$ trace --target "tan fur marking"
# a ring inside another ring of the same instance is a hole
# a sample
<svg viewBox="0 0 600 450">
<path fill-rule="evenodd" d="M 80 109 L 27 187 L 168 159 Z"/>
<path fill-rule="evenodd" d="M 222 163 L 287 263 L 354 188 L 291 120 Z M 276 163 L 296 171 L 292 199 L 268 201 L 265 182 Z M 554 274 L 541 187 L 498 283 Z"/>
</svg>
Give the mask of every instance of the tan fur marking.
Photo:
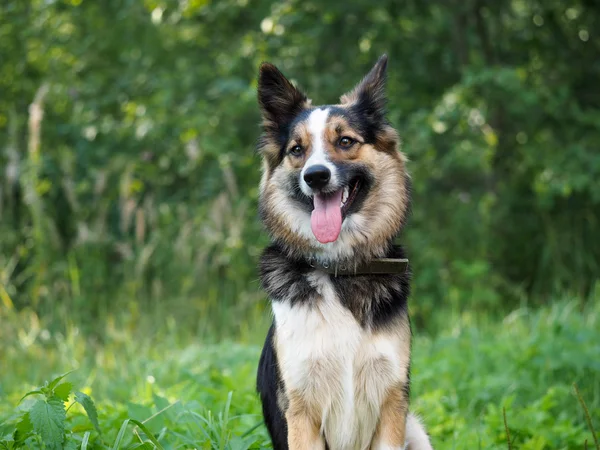
<svg viewBox="0 0 600 450">
<path fill-rule="evenodd" d="M 345 119 L 341 117 L 332 116 L 328 121 L 325 131 L 326 150 L 329 156 L 332 161 L 338 161 L 353 160 L 359 157 L 359 150 L 364 140 L 357 131 L 353 129 Z M 340 138 L 345 136 L 349 137 L 357 141 L 351 148 L 347 149 L 339 148 L 337 144 Z"/>
<path fill-rule="evenodd" d="M 381 448 L 401 448 L 405 444 L 406 432 L 406 420 L 408 408 L 408 399 L 403 388 L 403 384 L 399 383 L 388 391 L 386 398 L 381 408 L 380 418 L 375 436 L 371 447 L 374 449 Z"/>
<path fill-rule="evenodd" d="M 286 418 L 288 426 L 288 445 L 290 450 L 325 450 L 325 443 L 323 438 L 320 434 L 320 412 L 317 408 L 309 406 L 297 392 L 291 392 L 289 396 L 289 405 L 286 414 Z"/>
<path fill-rule="evenodd" d="M 290 170 L 301 170 L 308 156 L 305 154 L 303 155 L 297 156 L 291 155 L 287 155 L 284 160 L 284 166 Z"/>
<path fill-rule="evenodd" d="M 361 163 L 366 164 L 371 167 L 376 176 L 375 184 L 364 201 L 361 213 L 371 225 L 370 230 L 369 243 L 374 247 L 381 245 L 388 240 L 393 229 L 405 218 L 409 201 L 404 177 L 405 173 L 404 162 L 399 153 L 390 153 L 377 151 L 373 146 L 366 144 L 360 147 L 358 159 Z M 386 211 L 384 220 L 380 211 Z"/>
<path fill-rule="evenodd" d="M 400 369 L 401 373 L 397 383 L 390 387 L 387 391 L 380 411 L 379 422 L 371 446 L 373 450 L 380 449 L 401 448 L 405 444 L 406 434 L 406 420 L 408 412 L 409 400 L 406 396 L 405 384 L 409 382 L 408 375 L 408 368 L 410 361 L 410 329 L 408 318 L 404 316 L 388 326 L 384 331 L 380 332 L 378 336 L 394 340 L 398 342 Z"/>
<path fill-rule="evenodd" d="M 279 151 L 278 147 L 271 142 L 269 142 L 260 147 L 260 152 L 263 156 L 263 160 L 268 164 L 271 169 L 277 166 L 279 162 Z"/>
<path fill-rule="evenodd" d="M 289 149 L 293 146 L 297 144 L 302 145 L 307 148 L 311 145 L 311 135 L 307 125 L 307 121 L 303 121 L 298 124 L 293 131 L 291 135 L 290 143 L 289 143 L 287 148 Z"/>
<path fill-rule="evenodd" d="M 285 159 L 286 164 L 293 169 L 301 169 L 311 154 L 311 136 L 306 121 L 300 123 L 296 126 L 291 134 L 291 138 L 286 147 L 286 152 L 289 152 L 294 146 L 299 145 L 305 149 L 301 156 L 295 156 L 288 153 Z"/>
<path fill-rule="evenodd" d="M 396 156 L 400 156 L 401 155 L 397 152 L 400 141 L 399 135 L 395 129 L 390 126 L 386 126 L 377 136 L 377 141 L 376 145 L 378 149 L 388 152 Z"/>
</svg>

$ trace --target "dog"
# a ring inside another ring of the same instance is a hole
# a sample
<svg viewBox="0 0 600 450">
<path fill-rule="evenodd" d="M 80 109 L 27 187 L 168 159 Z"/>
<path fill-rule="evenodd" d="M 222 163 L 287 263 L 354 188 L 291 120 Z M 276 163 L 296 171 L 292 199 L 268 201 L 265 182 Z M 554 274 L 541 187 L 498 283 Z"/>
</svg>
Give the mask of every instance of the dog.
<svg viewBox="0 0 600 450">
<path fill-rule="evenodd" d="M 404 250 L 392 243 L 405 224 L 410 206 L 410 180 L 405 167 L 407 162 L 399 149 L 399 135 L 387 120 L 385 87 L 387 56 L 383 55 L 355 88 L 341 97 L 339 105 L 316 106 L 271 63 L 263 63 L 259 68 L 258 99 L 262 115 L 262 133 L 258 145 L 262 163 L 258 212 L 273 241 L 262 253 L 259 266 L 261 284 L 271 300 L 274 317 L 259 361 L 257 384 L 265 422 L 275 450 L 326 449 L 334 450 L 393 449 L 432 450 L 429 438 L 419 420 L 409 412 L 409 376 L 411 345 L 411 332 L 407 309 L 410 273 L 407 269 Z"/>
</svg>

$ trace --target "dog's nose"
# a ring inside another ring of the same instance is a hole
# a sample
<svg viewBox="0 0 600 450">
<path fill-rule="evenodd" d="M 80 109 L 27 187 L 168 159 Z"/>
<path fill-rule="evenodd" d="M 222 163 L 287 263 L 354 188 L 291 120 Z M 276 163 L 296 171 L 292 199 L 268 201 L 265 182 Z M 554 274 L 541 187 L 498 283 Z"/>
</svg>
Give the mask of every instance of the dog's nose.
<svg viewBox="0 0 600 450">
<path fill-rule="evenodd" d="M 331 177 L 331 172 L 326 166 L 322 165 L 314 165 L 308 168 L 307 168 L 304 174 L 304 180 L 311 188 L 316 189 L 320 189 L 326 186 L 329 181 Z"/>
</svg>

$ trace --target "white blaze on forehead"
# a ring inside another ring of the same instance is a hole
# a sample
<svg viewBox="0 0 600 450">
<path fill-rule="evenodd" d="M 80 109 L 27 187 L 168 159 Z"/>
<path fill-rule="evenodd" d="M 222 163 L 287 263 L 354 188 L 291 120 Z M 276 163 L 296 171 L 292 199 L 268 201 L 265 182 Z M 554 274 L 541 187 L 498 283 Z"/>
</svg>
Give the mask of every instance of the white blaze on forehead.
<svg viewBox="0 0 600 450">
<path fill-rule="evenodd" d="M 325 150 L 325 138 L 324 136 L 329 112 L 329 108 L 322 109 L 318 108 L 311 112 L 307 120 L 307 124 L 311 139 L 311 154 L 309 158 L 306 162 L 300 176 L 300 182 L 302 190 L 308 195 L 312 195 L 311 189 L 304 180 L 304 174 L 307 168 L 316 165 L 324 165 L 331 171 L 331 185 L 336 186 L 337 180 L 335 167 L 330 161 Z"/>
<path fill-rule="evenodd" d="M 308 119 L 308 129 L 311 136 L 312 152 L 310 157 L 305 166 L 327 162 L 324 146 L 324 133 L 327 121 L 327 117 L 330 109 L 317 109 L 311 113 Z"/>
</svg>

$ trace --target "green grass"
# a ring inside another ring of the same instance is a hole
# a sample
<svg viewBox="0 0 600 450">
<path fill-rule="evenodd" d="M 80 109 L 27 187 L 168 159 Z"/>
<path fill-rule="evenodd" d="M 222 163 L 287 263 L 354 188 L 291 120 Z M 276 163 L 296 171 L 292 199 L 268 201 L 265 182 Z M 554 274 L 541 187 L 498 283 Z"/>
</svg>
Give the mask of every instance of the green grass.
<svg viewBox="0 0 600 450">
<path fill-rule="evenodd" d="M 15 427 L 27 410 L 39 422 L 31 426 L 26 448 L 43 448 L 39 435 L 50 436 L 55 430 L 59 440 L 65 439 L 65 448 L 156 448 L 199 448 L 238 449 L 269 447 L 268 437 L 261 422 L 260 407 L 254 391 L 255 370 L 268 316 L 254 327 L 255 333 L 244 343 L 205 344 L 170 324 L 156 325 L 152 332 L 118 325 L 120 321 L 107 319 L 102 340 L 85 337 L 72 325 L 63 333 L 50 333 L 32 313 L 8 311 L 0 309 L 0 436 L 5 436 L 5 448 L 11 448 Z M 436 449 L 508 449 L 503 416 L 504 408 L 513 449 L 572 449 L 594 448 L 594 440 L 583 409 L 572 388 L 575 382 L 587 405 L 592 423 L 598 427 L 600 414 L 600 305 L 592 303 L 584 307 L 580 303 L 561 301 L 534 311 L 520 309 L 498 318 L 441 310 L 435 313 L 447 318 L 447 326 L 432 335 L 424 335 L 415 330 L 412 371 L 412 409 L 420 414 L 427 426 Z M 38 414 L 43 406 L 50 410 L 49 418 L 63 407 L 59 396 L 66 398 L 64 428 L 48 429 Z M 24 394 L 56 376 L 73 369 L 62 381 L 73 385 L 49 387 L 20 401 Z M 97 409 L 99 434 L 84 408 L 86 400 L 88 394 Z M 45 448 L 61 448 L 48 442 Z"/>
</svg>

